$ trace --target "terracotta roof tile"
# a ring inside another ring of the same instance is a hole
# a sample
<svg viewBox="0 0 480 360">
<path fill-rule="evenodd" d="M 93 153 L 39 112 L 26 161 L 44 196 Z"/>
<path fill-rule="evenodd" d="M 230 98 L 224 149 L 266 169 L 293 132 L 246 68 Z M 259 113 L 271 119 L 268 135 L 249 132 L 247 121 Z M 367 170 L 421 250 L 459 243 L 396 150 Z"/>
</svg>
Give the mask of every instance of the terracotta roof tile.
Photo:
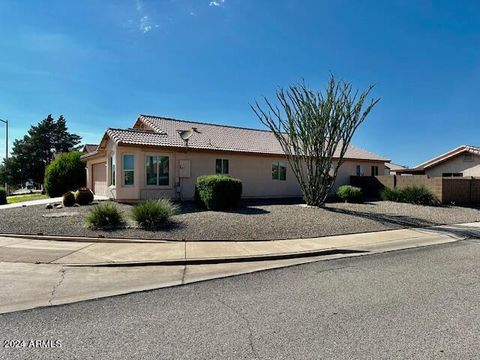
<svg viewBox="0 0 480 360">
<path fill-rule="evenodd" d="M 95 152 L 97 150 L 98 146 L 97 144 L 85 144 L 83 148 L 83 152 L 87 153 L 87 154 Z"/>
<path fill-rule="evenodd" d="M 178 133 L 195 127 L 199 133 L 194 132 L 188 141 L 188 147 L 194 149 L 202 149 L 251 153 L 273 154 L 283 155 L 283 150 L 272 132 L 265 130 L 245 128 L 173 119 L 153 116 L 142 115 L 137 119 L 137 124 L 141 123 L 154 131 L 149 131 L 137 129 L 108 129 L 107 134 L 118 143 L 137 145 L 147 145 L 175 147 L 184 147 L 185 143 Z M 388 161 L 384 158 L 355 146 L 350 145 L 345 156 L 346 158 Z"/>
</svg>

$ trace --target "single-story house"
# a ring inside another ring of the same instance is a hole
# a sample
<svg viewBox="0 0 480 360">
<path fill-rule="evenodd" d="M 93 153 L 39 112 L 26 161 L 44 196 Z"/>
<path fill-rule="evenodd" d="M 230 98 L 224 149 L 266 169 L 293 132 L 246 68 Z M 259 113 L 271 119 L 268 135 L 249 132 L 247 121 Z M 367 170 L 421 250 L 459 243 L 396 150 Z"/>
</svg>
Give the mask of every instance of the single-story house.
<svg viewBox="0 0 480 360">
<path fill-rule="evenodd" d="M 467 145 L 462 145 L 410 169 L 406 169 L 397 171 L 398 174 L 426 175 L 430 177 L 480 177 L 480 147 Z"/>
<path fill-rule="evenodd" d="M 301 196 L 300 187 L 287 161 L 280 145 L 271 131 L 180 120 L 156 116 L 140 115 L 131 129 L 107 129 L 97 148 L 93 151 L 82 156 L 87 166 L 87 186 L 97 194 L 104 195 L 120 201 L 135 201 L 143 199 L 164 197 L 188 200 L 193 199 L 196 178 L 201 175 L 220 173 L 225 174 L 241 179 L 243 183 L 243 198 L 264 198 L 297 197 Z M 347 151 L 336 182 L 336 186 L 349 183 L 351 175 L 376 175 L 384 173 L 387 159 L 351 145 Z"/>
<path fill-rule="evenodd" d="M 95 152 L 97 150 L 98 146 L 97 144 L 85 144 L 82 149 L 81 152 L 83 152 L 85 154 L 89 154 Z"/>
<path fill-rule="evenodd" d="M 404 170 L 407 168 L 404 166 L 389 162 L 390 163 L 386 162 L 388 163 L 385 163 L 385 175 L 396 175 L 398 170 Z"/>
</svg>

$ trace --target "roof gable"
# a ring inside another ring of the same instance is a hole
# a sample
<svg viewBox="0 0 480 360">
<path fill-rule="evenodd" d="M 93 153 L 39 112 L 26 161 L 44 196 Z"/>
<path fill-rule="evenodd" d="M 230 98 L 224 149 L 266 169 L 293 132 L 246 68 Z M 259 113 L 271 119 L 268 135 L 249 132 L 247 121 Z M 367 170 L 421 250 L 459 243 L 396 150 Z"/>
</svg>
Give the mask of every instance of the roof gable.
<svg viewBox="0 0 480 360">
<path fill-rule="evenodd" d="M 447 152 L 425 162 L 420 164 L 413 168 L 415 170 L 424 170 L 432 167 L 453 158 L 466 152 L 471 153 L 475 155 L 480 155 L 480 147 L 469 145 L 462 145 Z"/>
</svg>

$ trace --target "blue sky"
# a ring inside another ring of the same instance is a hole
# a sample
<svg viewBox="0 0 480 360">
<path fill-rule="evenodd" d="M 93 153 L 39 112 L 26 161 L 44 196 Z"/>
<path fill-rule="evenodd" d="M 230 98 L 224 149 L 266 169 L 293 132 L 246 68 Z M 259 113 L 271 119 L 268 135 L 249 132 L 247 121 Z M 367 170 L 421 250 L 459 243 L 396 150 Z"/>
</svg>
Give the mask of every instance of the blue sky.
<svg viewBox="0 0 480 360">
<path fill-rule="evenodd" d="M 262 127 L 248 105 L 263 95 L 273 97 L 275 90 L 305 78 L 313 88 L 324 88 L 329 72 L 353 82 L 354 86 L 363 88 L 372 83 L 377 84 L 373 94 L 382 99 L 355 136 L 353 143 L 387 157 L 400 164 L 414 165 L 461 144 L 480 145 L 477 101 L 480 91 L 480 1 L 423 1 L 223 0 L 122 0 L 32 1 L 0 0 L 0 117 L 11 120 L 11 139 L 21 137 L 29 127 L 49 114 L 66 116 L 71 131 L 81 134 L 85 142 L 98 142 L 106 127 L 130 127 L 139 113 L 162 115 L 186 119 L 253 127 Z M 4 155 L 3 130 L 0 126 L 0 157 Z"/>
</svg>

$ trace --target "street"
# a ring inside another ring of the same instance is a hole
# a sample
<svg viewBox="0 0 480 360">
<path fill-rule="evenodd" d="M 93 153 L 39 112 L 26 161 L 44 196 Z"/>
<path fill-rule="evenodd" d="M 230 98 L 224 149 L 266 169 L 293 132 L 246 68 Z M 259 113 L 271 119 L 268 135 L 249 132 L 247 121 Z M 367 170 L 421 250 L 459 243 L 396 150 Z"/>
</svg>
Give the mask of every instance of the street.
<svg viewBox="0 0 480 360">
<path fill-rule="evenodd" d="M 181 286 L 60 306 L 0 315 L 0 359 L 45 359 L 62 358 L 101 359 L 220 359 L 313 359 L 384 358 L 475 359 L 480 353 L 480 267 L 480 240 L 466 240 L 454 243 L 366 256 L 325 261 Z M 4 348 L 6 343 L 16 345 L 11 341 L 17 341 L 17 348 Z M 30 340 L 52 340 L 34 344 Z"/>
</svg>

